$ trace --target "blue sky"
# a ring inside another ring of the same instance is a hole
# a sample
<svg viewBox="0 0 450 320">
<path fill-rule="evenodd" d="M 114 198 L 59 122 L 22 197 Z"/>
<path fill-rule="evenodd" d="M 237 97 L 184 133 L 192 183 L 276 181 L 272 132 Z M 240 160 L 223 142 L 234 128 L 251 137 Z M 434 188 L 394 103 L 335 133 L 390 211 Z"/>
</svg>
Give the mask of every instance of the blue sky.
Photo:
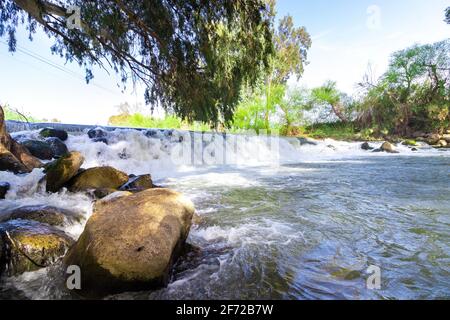
<svg viewBox="0 0 450 320">
<path fill-rule="evenodd" d="M 336 81 L 340 89 L 350 94 L 354 93 L 356 84 L 362 77 L 370 62 L 376 76 L 381 75 L 386 69 L 391 53 L 417 43 L 430 43 L 450 37 L 450 26 L 443 22 L 444 10 L 450 3 L 446 0 L 278 0 L 277 9 L 279 17 L 289 14 L 294 17 L 295 24 L 305 26 L 312 37 L 313 43 L 308 55 L 309 63 L 299 84 L 311 87 L 319 85 L 328 80 Z M 142 89 L 129 88 L 123 93 L 117 86 L 117 77 L 113 74 L 109 75 L 104 71 L 96 71 L 94 81 L 86 85 L 83 79 L 83 72 L 77 65 L 65 64 L 64 60 L 50 53 L 51 40 L 41 33 L 37 34 L 33 42 L 28 41 L 26 33 L 22 30 L 18 35 L 18 45 L 20 49 L 43 57 L 69 70 L 70 74 L 51 67 L 19 51 L 13 54 L 9 53 L 4 42 L 6 38 L 0 39 L 0 103 L 7 103 L 13 107 L 41 118 L 56 118 L 68 123 L 105 124 L 110 115 L 117 113 L 116 105 L 126 101 L 132 104 L 143 103 Z"/>
</svg>

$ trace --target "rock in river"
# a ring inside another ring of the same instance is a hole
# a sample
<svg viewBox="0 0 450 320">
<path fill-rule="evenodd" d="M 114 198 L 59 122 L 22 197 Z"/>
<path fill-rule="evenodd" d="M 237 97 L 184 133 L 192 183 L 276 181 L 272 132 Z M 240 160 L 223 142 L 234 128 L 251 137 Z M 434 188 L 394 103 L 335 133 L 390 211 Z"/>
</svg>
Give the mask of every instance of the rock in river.
<svg viewBox="0 0 450 320">
<path fill-rule="evenodd" d="M 361 144 L 361 149 L 364 150 L 373 150 L 374 148 L 370 146 L 371 145 L 367 142 L 365 142 Z"/>
<path fill-rule="evenodd" d="M 26 147 L 31 154 L 37 158 L 43 160 L 49 160 L 53 158 L 54 157 L 54 153 L 51 147 L 48 143 L 45 142 L 40 140 L 36 140 L 26 139 L 21 142 L 22 146 Z"/>
<path fill-rule="evenodd" d="M 105 166 L 103 167 L 98 167 L 90 168 L 82 172 L 74 177 L 69 183 L 69 190 L 74 192 L 81 191 L 85 191 L 95 189 L 103 189 L 107 188 L 112 189 L 117 189 L 128 181 L 128 176 L 127 174 L 112 167 Z"/>
<path fill-rule="evenodd" d="M 5 199 L 6 194 L 9 189 L 10 189 L 11 185 L 7 182 L 0 182 L 0 199 Z"/>
<path fill-rule="evenodd" d="M 66 145 L 58 138 L 56 137 L 50 137 L 45 139 L 46 143 L 48 144 L 52 151 L 55 158 L 58 158 L 68 153 L 68 149 Z"/>
<path fill-rule="evenodd" d="M 58 138 L 62 141 L 64 141 L 68 139 L 68 133 L 65 131 L 52 128 L 45 128 L 40 131 L 40 135 L 45 138 L 54 137 Z"/>
<path fill-rule="evenodd" d="M 152 179 L 150 174 L 146 174 L 146 175 L 135 176 L 130 178 L 128 182 L 120 187 L 120 190 L 141 191 L 147 189 L 149 189 L 153 187 Z"/>
<path fill-rule="evenodd" d="M 11 220 L 21 219 L 26 220 L 31 220 L 55 226 L 63 226 L 67 222 L 71 223 L 79 221 L 83 218 L 80 213 L 65 209 L 52 206 L 44 205 L 28 205 L 17 208 L 9 210 L 4 211 L 0 213 L 0 222 Z"/>
<path fill-rule="evenodd" d="M 179 193 L 168 189 L 149 189 L 135 194 L 117 198 L 110 202 L 96 207 L 77 243 L 72 247 L 64 259 L 65 265 L 76 265 L 80 266 L 82 273 L 80 294 L 89 297 L 97 297 L 116 292 L 143 290 L 160 287 L 167 284 L 171 267 L 178 256 L 188 235 L 194 210 L 192 202 Z"/>
<path fill-rule="evenodd" d="M 47 166 L 46 171 L 46 190 L 49 192 L 56 192 L 62 188 L 70 179 L 76 175 L 81 166 L 84 161 L 84 157 L 78 152 L 70 152 Z"/>
<path fill-rule="evenodd" d="M 392 145 L 392 144 L 388 142 L 384 142 L 381 146 L 380 149 L 380 151 L 383 151 L 389 153 L 400 153 L 394 149 L 396 148 Z"/>
<path fill-rule="evenodd" d="M 65 254 L 74 241 L 62 231 L 48 225 L 39 223 L 35 221 L 19 220 L 13 220 L 0 224 L 0 260 L 0 275 L 4 273 L 10 276 L 20 274 L 24 272 L 37 270 L 50 265 Z"/>
</svg>

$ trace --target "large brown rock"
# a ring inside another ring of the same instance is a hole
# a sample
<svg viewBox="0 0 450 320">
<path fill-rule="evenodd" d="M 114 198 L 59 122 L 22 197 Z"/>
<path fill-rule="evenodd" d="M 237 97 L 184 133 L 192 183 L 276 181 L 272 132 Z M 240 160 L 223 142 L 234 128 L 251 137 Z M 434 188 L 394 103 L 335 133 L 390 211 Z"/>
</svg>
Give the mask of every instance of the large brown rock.
<svg viewBox="0 0 450 320">
<path fill-rule="evenodd" d="M 11 138 L 6 129 L 6 126 L 4 120 L 4 113 L 2 107 L 0 107 L 0 171 L 11 171 L 15 173 L 20 173 L 31 172 L 34 168 L 38 168 L 42 166 L 42 164 L 38 159 L 31 155 L 27 149 Z"/>
<path fill-rule="evenodd" d="M 4 273 L 10 276 L 20 274 L 24 272 L 33 271 L 46 267 L 52 264 L 65 254 L 74 241 L 62 231 L 48 225 L 39 223 L 34 221 L 18 220 L 13 220 L 0 224 L 0 260 L 0 275 Z"/>
<path fill-rule="evenodd" d="M 81 269 L 81 289 L 79 293 L 88 297 L 97 297 L 116 292 L 150 289 L 166 285 L 169 279 L 169 271 L 174 262 L 179 255 L 189 232 L 194 209 L 192 202 L 179 193 L 168 189 L 150 189 L 130 195 L 119 197 L 108 203 L 104 203 L 95 209 L 78 241 L 70 250 L 64 259 L 65 265 L 78 265 Z"/>
<path fill-rule="evenodd" d="M 112 167 L 105 166 L 103 167 L 98 167 L 90 168 L 84 171 L 77 175 L 70 181 L 69 186 L 69 190 L 75 192 L 79 191 L 83 191 L 95 189 L 117 189 L 128 181 L 128 176 L 127 174 Z"/>
<path fill-rule="evenodd" d="M 84 157 L 78 152 L 70 152 L 47 166 L 46 171 L 46 190 L 49 192 L 56 192 L 60 190 L 69 180 L 75 176 L 80 168 L 84 161 Z"/>
<path fill-rule="evenodd" d="M 380 149 L 385 152 L 392 153 L 399 153 L 392 144 L 388 142 L 384 142 L 381 146 Z"/>
</svg>

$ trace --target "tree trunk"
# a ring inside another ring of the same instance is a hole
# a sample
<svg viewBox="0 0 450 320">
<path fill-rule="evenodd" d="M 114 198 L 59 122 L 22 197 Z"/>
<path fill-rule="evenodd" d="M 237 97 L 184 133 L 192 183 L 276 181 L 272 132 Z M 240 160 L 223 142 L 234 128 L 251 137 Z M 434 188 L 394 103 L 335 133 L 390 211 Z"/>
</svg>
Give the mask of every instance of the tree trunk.
<svg viewBox="0 0 450 320">
<path fill-rule="evenodd" d="M 4 118 L 4 112 L 2 107 L 0 105 L 0 171 L 5 171 L 3 170 L 11 171 L 15 173 L 22 173 L 31 172 L 35 168 L 42 167 L 42 163 L 38 159 L 31 155 L 27 149 L 21 145 L 11 138 L 6 129 L 6 126 Z"/>
</svg>

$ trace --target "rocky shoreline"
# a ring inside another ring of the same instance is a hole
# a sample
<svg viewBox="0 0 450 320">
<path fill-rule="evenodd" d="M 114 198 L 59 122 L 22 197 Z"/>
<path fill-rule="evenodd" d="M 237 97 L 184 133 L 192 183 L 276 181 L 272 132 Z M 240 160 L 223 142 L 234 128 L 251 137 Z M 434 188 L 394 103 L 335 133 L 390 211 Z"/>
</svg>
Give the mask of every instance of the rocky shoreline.
<svg viewBox="0 0 450 320">
<path fill-rule="evenodd" d="M 68 150 L 64 142 L 68 136 L 66 131 L 53 128 L 45 128 L 39 131 L 39 139 L 30 139 L 18 136 L 14 140 L 7 132 L 3 116 L 3 111 L 0 107 L 0 170 L 20 175 L 26 175 L 36 168 L 43 168 L 45 175 L 38 184 L 45 185 L 45 191 L 55 194 L 65 187 L 69 192 L 89 194 L 94 201 L 93 212 L 87 222 L 84 230 L 76 241 L 59 228 L 68 222 L 77 222 L 82 218 L 78 212 L 46 205 L 27 205 L 0 212 L 0 277 L 13 276 L 47 267 L 60 262 L 64 271 L 70 266 L 78 266 L 81 271 L 81 287 L 73 289 L 76 294 L 84 297 L 95 298 L 118 292 L 158 288 L 167 284 L 172 267 L 182 251 L 191 226 L 195 209 L 191 201 L 178 192 L 154 185 L 150 174 L 139 175 L 129 174 L 108 166 L 104 166 L 82 169 L 84 157 L 80 152 Z M 87 134 L 93 142 L 108 144 L 105 130 L 91 129 Z M 11 186 L 9 182 L 0 182 L 0 198 L 4 199 Z"/>
</svg>

